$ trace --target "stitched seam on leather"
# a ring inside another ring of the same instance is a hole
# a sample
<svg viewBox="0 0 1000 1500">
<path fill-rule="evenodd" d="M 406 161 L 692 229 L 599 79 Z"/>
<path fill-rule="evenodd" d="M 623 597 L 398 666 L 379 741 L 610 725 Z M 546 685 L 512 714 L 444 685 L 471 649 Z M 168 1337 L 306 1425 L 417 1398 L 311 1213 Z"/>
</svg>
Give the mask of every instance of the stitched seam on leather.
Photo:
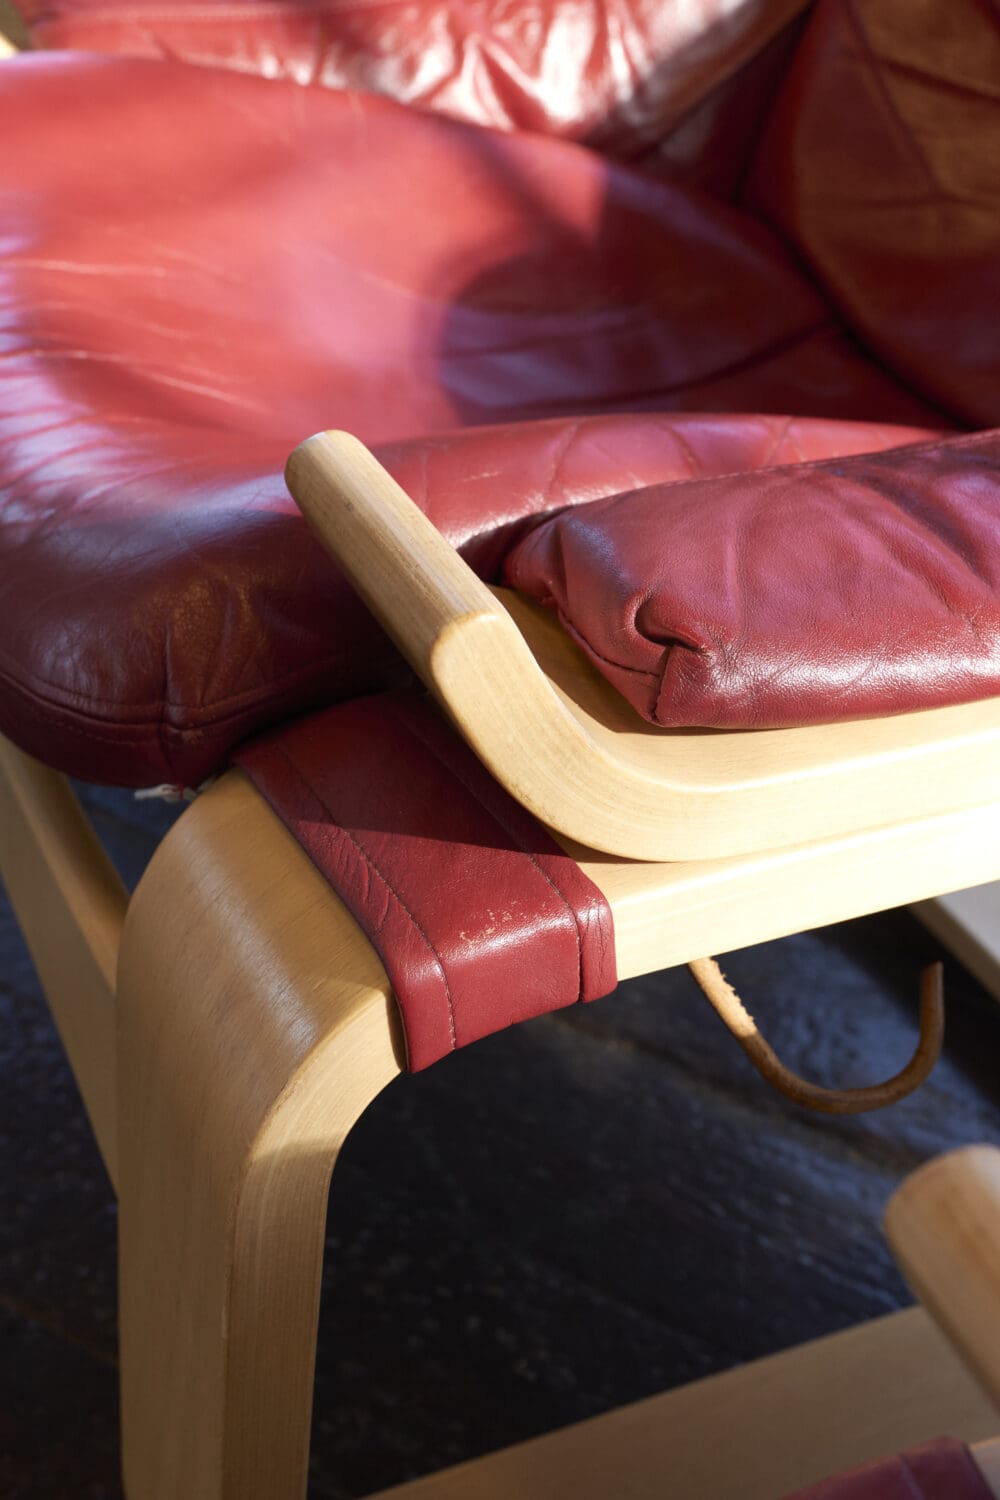
<svg viewBox="0 0 1000 1500">
<path fill-rule="evenodd" d="M 584 986 L 584 964 L 583 941 L 578 914 L 565 893 L 541 866 L 532 851 L 525 845 L 517 832 L 495 812 L 484 803 L 477 789 L 460 770 L 445 760 L 414 724 L 404 721 L 395 711 L 395 705 L 387 704 L 392 716 L 422 743 L 435 760 L 463 786 L 486 814 L 517 846 L 560 899 L 568 912 L 573 926 L 577 946 L 578 968 L 578 981 L 577 990 L 578 1000 L 582 998 Z M 511 795 L 502 785 L 501 790 L 505 796 Z"/>
<path fill-rule="evenodd" d="M 517 555 L 526 541 L 549 526 L 588 508 L 648 489 L 699 483 L 717 483 L 747 475 L 840 462 L 955 442 L 962 436 L 984 437 L 982 432 L 966 435 L 945 429 L 914 428 L 924 435 L 909 442 L 896 441 L 901 430 L 906 431 L 904 424 L 853 422 L 843 424 L 870 430 L 867 435 L 875 446 L 856 448 L 811 459 L 804 458 L 795 433 L 824 419 L 792 417 L 780 418 L 765 414 L 744 418 L 761 424 L 770 437 L 769 452 L 763 463 L 753 463 L 740 469 L 706 472 L 705 463 L 678 424 L 678 413 L 661 414 L 666 433 L 690 463 L 690 473 L 657 480 L 650 479 L 625 488 L 609 489 L 584 501 L 561 501 L 503 525 L 500 529 L 524 528 L 510 546 L 501 566 L 510 570 L 506 580 L 513 588 L 519 588 Z M 771 463 L 773 456 L 784 441 L 793 444 L 799 456 L 779 464 Z M 470 536 L 460 550 L 490 540 L 497 533 L 485 529 Z M 696 428 L 700 414 L 682 413 L 680 419 Z M 894 441 L 878 442 L 878 433 L 891 433 Z M 555 608 L 554 600 L 547 596 L 538 600 Z M 775 423 L 781 428 L 777 438 L 770 432 Z M 651 423 L 658 414 L 647 413 L 647 418 Z"/>
<path fill-rule="evenodd" d="M 548 592 L 539 602 L 553 609 L 563 627 L 571 637 L 575 638 L 589 654 L 606 665 L 624 673 L 647 678 L 654 681 L 661 680 L 666 669 L 666 665 L 653 669 L 644 669 L 626 665 L 604 655 L 594 647 L 587 637 L 568 616 L 559 605 L 552 594 Z M 685 643 L 672 642 L 668 644 L 655 643 L 664 653 L 666 660 L 670 659 L 676 646 L 680 644 L 682 649 L 700 653 L 700 649 Z"/>
<path fill-rule="evenodd" d="M 886 82 L 882 65 L 871 44 L 871 40 L 856 11 L 854 0 L 848 0 L 845 10 L 851 29 L 883 104 L 902 136 L 913 160 L 924 176 L 925 180 L 933 195 L 946 199 L 952 196 L 943 189 L 934 174 L 924 152 L 919 146 L 913 131 L 906 122 Z"/>
<path fill-rule="evenodd" d="M 440 954 L 421 923 L 378 865 L 370 852 L 341 822 L 333 809 L 315 787 L 295 760 L 281 739 L 272 742 L 272 748 L 280 753 L 306 792 L 331 818 L 339 835 L 347 840 L 358 852 L 370 872 L 380 880 L 387 891 L 406 915 L 434 958 L 440 971 L 448 1007 L 451 1050 L 456 1050 L 458 1046 L 454 1005 L 445 964 Z"/>
<path fill-rule="evenodd" d="M 74 722 L 68 724 L 61 722 L 56 726 L 60 732 L 103 743 L 115 744 L 124 741 L 159 743 L 159 729 L 161 721 L 153 717 L 145 723 L 138 725 L 118 725 L 113 721 L 108 721 L 108 731 L 83 727 Z M 51 729 L 53 714 L 57 712 L 60 716 L 77 715 L 80 711 L 53 703 L 46 706 L 46 699 L 34 701 L 19 683 L 8 684 L 14 693 L 23 694 L 18 711 L 26 714 Z M 211 732 L 197 731 L 206 741 L 213 737 Z"/>
<path fill-rule="evenodd" d="M 679 653 L 683 653 L 685 657 L 711 658 L 711 653 L 705 649 L 680 640 L 654 643 L 661 652 L 661 662 L 656 669 L 642 669 L 623 665 L 604 656 L 594 648 L 583 633 L 557 609 L 560 620 L 569 634 L 579 640 L 584 649 L 598 660 L 619 671 L 649 679 L 653 685 L 652 696 L 648 709 L 650 722 L 661 727 L 665 727 L 661 710 L 666 676 L 678 659 Z"/>
<path fill-rule="evenodd" d="M 590 655 L 605 664 L 625 673 L 655 679 L 660 675 L 659 669 L 644 669 L 630 666 L 607 657 L 595 648 L 584 633 L 564 612 L 556 603 L 556 612 L 561 623 L 568 633 L 580 641 Z M 670 650 L 669 646 L 661 649 Z"/>
<path fill-rule="evenodd" d="M 547 502 L 551 502 L 551 497 L 565 460 L 570 450 L 577 439 L 584 419 L 570 422 L 568 429 L 560 435 L 549 465 L 549 471 L 544 481 L 542 491 Z"/>
<path fill-rule="evenodd" d="M 27 677 L 23 676 L 17 656 L 0 645 L 0 662 L 4 663 L 4 671 L 13 684 L 42 698 L 31 683 L 38 683 L 67 699 L 76 698 L 95 705 L 117 707 L 136 711 L 162 709 L 170 711 L 185 710 L 192 712 L 196 706 L 184 702 L 161 697 L 139 702 L 85 695 L 76 692 L 71 688 L 33 672 Z M 312 674 L 332 668 L 343 661 L 344 655 L 341 648 L 309 661 L 305 665 L 272 680 L 280 688 L 309 678 Z M 210 713 L 215 709 L 228 709 L 234 704 L 236 713 L 242 705 L 271 701 L 267 689 L 253 688 L 216 700 L 204 712 Z"/>
<path fill-rule="evenodd" d="M 721 479 L 774 466 L 767 461 L 750 469 L 706 473 L 704 463 L 685 434 L 707 428 L 710 419 L 705 413 L 648 411 L 640 413 L 590 414 L 576 422 L 578 431 L 600 430 L 601 425 L 642 422 L 661 427 L 692 465 L 690 474 L 604 489 L 585 500 L 554 500 L 537 510 L 505 518 L 468 534 L 456 548 L 463 554 L 507 536 L 515 539 L 507 545 L 507 557 L 513 554 L 527 536 L 559 516 L 620 495 L 655 486 Z M 912 423 L 910 429 L 924 434 L 908 443 L 897 440 L 899 432 L 908 430 L 905 423 L 852 421 L 845 419 L 843 425 L 868 430 L 875 445 L 813 460 L 799 458 L 792 461 L 796 464 L 827 462 L 950 440 L 960 435 L 948 429 L 935 430 Z M 827 419 L 742 413 L 741 420 L 761 424 L 768 433 L 776 422 L 785 432 L 822 423 Z M 537 427 L 559 425 L 560 417 L 537 418 Z M 894 441 L 879 443 L 875 434 L 892 432 Z M 425 476 L 422 495 L 425 503 L 430 491 Z M 428 454 L 420 455 L 426 469 Z M 772 442 L 771 454 L 776 450 L 777 442 Z M 411 484 L 411 495 L 417 497 Z"/>
<path fill-rule="evenodd" d="M 715 485 L 731 479 L 785 474 L 795 471 L 809 471 L 825 466 L 877 460 L 904 453 L 918 456 L 937 448 L 975 448 L 981 446 L 1000 446 L 1000 426 L 986 430 L 969 433 L 944 431 L 912 442 L 825 456 L 807 460 L 792 460 L 779 465 L 765 465 L 654 482 L 629 489 L 612 492 L 580 505 L 562 506 L 555 515 L 542 515 L 540 522 L 528 535 L 532 536 L 564 518 L 572 519 L 579 513 L 585 513 L 588 505 L 607 505 L 628 495 L 644 492 L 649 489 L 689 485 Z M 894 424 L 869 424 L 859 423 L 854 425 L 890 427 Z M 795 423 L 821 419 L 794 418 Z"/>
</svg>

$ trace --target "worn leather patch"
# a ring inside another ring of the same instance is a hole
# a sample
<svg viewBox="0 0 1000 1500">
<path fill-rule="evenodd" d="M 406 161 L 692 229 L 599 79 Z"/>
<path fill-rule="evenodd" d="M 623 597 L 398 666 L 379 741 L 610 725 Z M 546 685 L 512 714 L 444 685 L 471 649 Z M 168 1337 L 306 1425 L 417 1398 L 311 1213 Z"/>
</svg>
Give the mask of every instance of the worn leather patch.
<svg viewBox="0 0 1000 1500">
<path fill-rule="evenodd" d="M 306 718 L 242 749 L 236 759 L 359 922 L 383 961 L 402 1012 L 410 1070 L 420 1070 L 457 1048 L 520 1021 L 607 993 L 617 984 L 612 914 L 604 896 L 536 819 L 500 787 L 427 698 L 404 690 L 354 701 Z"/>
</svg>

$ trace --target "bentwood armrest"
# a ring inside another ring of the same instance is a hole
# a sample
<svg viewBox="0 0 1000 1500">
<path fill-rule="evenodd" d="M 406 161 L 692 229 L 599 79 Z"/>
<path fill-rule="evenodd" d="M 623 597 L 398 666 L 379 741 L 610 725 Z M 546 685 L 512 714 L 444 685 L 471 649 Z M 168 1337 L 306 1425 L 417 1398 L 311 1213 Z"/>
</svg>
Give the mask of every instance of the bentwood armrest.
<svg viewBox="0 0 1000 1500">
<path fill-rule="evenodd" d="M 987 803 L 1000 793 L 1000 699 L 876 719 L 790 729 L 741 731 L 665 730 L 648 725 L 595 670 L 551 615 L 506 590 L 489 591 L 359 440 L 343 433 L 324 433 L 299 446 L 287 465 L 288 487 L 332 555 L 490 770 L 524 804 L 563 835 L 611 853 L 644 859 L 703 859 L 776 848 Z"/>
</svg>

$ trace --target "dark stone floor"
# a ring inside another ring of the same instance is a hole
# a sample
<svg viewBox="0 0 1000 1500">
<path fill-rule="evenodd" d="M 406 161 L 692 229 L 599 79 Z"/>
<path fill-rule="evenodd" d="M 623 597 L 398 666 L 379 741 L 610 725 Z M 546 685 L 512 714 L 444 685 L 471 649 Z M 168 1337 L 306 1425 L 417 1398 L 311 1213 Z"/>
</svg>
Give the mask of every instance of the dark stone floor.
<svg viewBox="0 0 1000 1500">
<path fill-rule="evenodd" d="M 614 998 L 506 1033 L 388 1089 L 349 1140 L 333 1185 L 318 1365 L 312 1496 L 351 1497 L 894 1308 L 908 1299 L 878 1232 L 879 1213 L 894 1184 L 929 1155 L 963 1142 L 1000 1139 L 1000 1008 L 952 963 L 947 1055 L 920 1095 L 882 1114 L 838 1121 L 807 1116 L 772 1096 L 735 1049 L 683 969 L 625 984 Z M 12 917 L 0 915 L 0 1147 L 3 1159 L 0 1213 L 0 1496 L 84 1500 L 121 1496 L 116 1473 L 115 1206 Z M 917 971 L 935 945 L 907 913 L 891 913 L 730 955 L 726 967 L 787 1059 L 829 1081 L 859 1081 L 901 1063 L 914 1039 Z M 131 881 L 136 878 L 170 812 L 104 791 L 88 795 L 102 834 Z"/>
</svg>

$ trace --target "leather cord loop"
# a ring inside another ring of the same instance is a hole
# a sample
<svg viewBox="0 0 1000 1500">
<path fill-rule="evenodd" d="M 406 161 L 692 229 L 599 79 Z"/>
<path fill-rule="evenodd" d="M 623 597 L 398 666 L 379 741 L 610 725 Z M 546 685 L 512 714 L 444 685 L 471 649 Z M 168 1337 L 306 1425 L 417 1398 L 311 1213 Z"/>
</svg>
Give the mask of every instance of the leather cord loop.
<svg viewBox="0 0 1000 1500">
<path fill-rule="evenodd" d="M 783 1063 L 760 1032 L 746 1006 L 724 976 L 716 960 L 707 958 L 690 962 L 688 966 L 700 988 L 761 1075 L 781 1094 L 805 1108 L 828 1114 L 852 1114 L 882 1108 L 900 1101 L 925 1081 L 940 1056 L 944 1033 L 943 966 L 939 961 L 922 970 L 920 990 L 920 1036 L 915 1052 L 903 1069 L 885 1081 L 865 1087 L 841 1089 L 826 1088 L 802 1078 Z"/>
</svg>

